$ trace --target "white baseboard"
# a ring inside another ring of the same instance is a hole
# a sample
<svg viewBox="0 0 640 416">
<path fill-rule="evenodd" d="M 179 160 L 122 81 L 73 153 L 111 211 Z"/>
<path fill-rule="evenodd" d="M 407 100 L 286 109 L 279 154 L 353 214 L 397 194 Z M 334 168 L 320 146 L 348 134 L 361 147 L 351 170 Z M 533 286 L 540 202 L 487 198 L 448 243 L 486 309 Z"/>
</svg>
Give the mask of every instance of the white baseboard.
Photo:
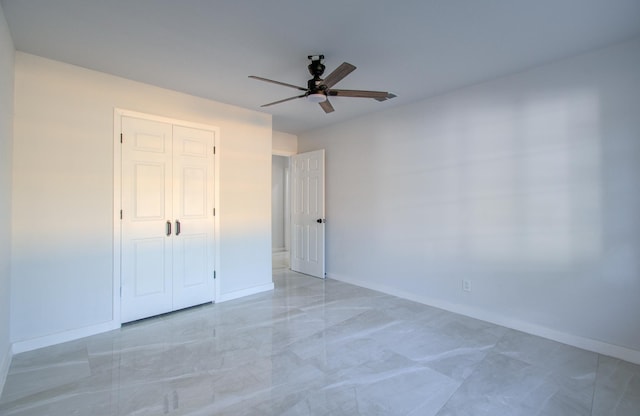
<svg viewBox="0 0 640 416">
<path fill-rule="evenodd" d="M 636 364 L 640 364 L 640 351 L 627 348 L 588 338 L 573 335 L 542 326 L 511 318 L 476 308 L 452 303 L 404 291 L 388 285 L 383 285 L 349 277 L 332 274 L 327 274 L 328 278 L 359 286 L 384 293 L 431 306 L 491 323 L 545 338 L 586 350 L 627 361 Z"/>
<path fill-rule="evenodd" d="M 12 348 L 13 354 L 16 354 L 74 340 L 101 333 L 120 328 L 120 323 L 113 321 L 76 329 L 61 332 L 45 336 L 32 339 L 14 342 Z"/>
<path fill-rule="evenodd" d="M 41 337 L 13 342 L 11 350 L 12 354 L 17 354 L 70 341 L 113 330 L 121 327 L 120 323 L 115 321 L 110 321 L 104 323 L 57 333 Z M 274 285 L 272 281 L 271 283 L 257 286 L 221 295 L 215 302 L 222 302 L 274 289 Z"/>
<path fill-rule="evenodd" d="M 274 283 L 272 282 L 267 284 L 255 286 L 250 288 L 240 290 L 224 294 L 222 294 L 216 299 L 216 303 L 223 302 L 259 293 L 269 291 L 274 289 Z"/>
<path fill-rule="evenodd" d="M 2 392 L 6 381 L 6 379 L 10 366 L 11 361 L 12 357 L 12 349 L 10 344 L 0 359 L 0 396 Z"/>
</svg>

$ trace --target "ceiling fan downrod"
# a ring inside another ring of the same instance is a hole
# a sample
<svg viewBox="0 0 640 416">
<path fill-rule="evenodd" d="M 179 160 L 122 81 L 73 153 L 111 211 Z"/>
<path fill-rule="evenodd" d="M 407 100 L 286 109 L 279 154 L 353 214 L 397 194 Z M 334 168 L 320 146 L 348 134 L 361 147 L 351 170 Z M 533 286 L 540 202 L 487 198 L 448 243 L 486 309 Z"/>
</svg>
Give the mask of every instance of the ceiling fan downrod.
<svg viewBox="0 0 640 416">
<path fill-rule="evenodd" d="M 322 62 L 324 55 L 309 55 L 308 58 L 311 62 L 308 66 L 309 73 L 314 77 L 307 82 L 308 93 L 307 98 L 313 102 L 321 102 L 327 99 L 320 96 L 323 95 L 326 97 L 326 92 L 325 94 L 326 87 L 324 88 L 322 76 L 325 70 L 325 66 Z"/>
</svg>

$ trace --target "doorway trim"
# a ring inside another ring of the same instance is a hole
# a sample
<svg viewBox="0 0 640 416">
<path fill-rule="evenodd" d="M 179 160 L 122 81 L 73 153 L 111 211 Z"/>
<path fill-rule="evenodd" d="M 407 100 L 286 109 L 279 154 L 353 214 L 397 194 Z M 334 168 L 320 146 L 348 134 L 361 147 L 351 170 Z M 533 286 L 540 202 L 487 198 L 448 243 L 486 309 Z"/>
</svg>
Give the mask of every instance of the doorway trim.
<svg viewBox="0 0 640 416">
<path fill-rule="evenodd" d="M 290 187 L 290 170 L 289 173 L 289 182 L 285 184 L 286 188 L 285 191 L 287 194 L 285 205 L 285 222 L 284 226 L 285 240 L 285 246 L 288 254 L 287 261 L 289 268 L 291 264 L 291 250 L 290 243 L 291 239 L 290 232 L 291 223 L 290 202 L 290 196 L 291 192 Z M 297 154 L 297 151 L 292 151 L 280 149 L 272 149 L 272 156 L 281 156 L 289 158 L 289 169 L 291 157 Z M 275 255 L 272 250 L 272 262 Z"/>
<path fill-rule="evenodd" d="M 122 200 L 122 157 L 120 143 L 122 127 L 121 122 L 123 116 L 139 118 L 198 129 L 214 131 L 214 208 L 215 212 L 214 219 L 214 239 L 215 243 L 214 264 L 214 270 L 217 272 L 220 262 L 220 211 L 219 207 L 220 179 L 220 131 L 219 127 L 201 123 L 193 122 L 129 110 L 115 107 L 114 112 L 113 151 L 113 242 L 113 288 L 112 319 L 114 323 L 121 325 L 121 239 L 120 212 Z M 216 273 L 214 297 L 213 301 L 216 302 L 220 292 L 220 284 L 221 276 Z"/>
</svg>

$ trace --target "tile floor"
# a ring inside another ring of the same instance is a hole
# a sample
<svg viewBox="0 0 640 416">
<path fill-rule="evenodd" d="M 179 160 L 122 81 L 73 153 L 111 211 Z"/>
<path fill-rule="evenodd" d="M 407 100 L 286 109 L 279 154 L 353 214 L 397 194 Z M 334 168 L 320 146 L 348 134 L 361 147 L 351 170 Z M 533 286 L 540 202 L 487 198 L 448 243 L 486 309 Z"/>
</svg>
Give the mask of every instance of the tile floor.
<svg viewBox="0 0 640 416">
<path fill-rule="evenodd" d="M 0 401 L 0 415 L 92 415 L 417 415 L 640 415 L 640 366 L 333 280 L 324 281 L 282 270 L 274 272 L 276 291 L 215 305 L 207 305 L 127 325 L 119 330 L 15 356 Z"/>
</svg>

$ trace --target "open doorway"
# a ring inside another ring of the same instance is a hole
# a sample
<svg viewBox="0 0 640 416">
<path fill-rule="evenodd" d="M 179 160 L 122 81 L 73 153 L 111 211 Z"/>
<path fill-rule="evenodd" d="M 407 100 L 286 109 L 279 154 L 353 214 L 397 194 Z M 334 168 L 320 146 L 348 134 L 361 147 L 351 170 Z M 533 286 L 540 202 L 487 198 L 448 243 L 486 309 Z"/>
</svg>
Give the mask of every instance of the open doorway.
<svg viewBox="0 0 640 416">
<path fill-rule="evenodd" d="M 273 269 L 289 268 L 290 234 L 290 212 L 289 177 L 290 159 L 288 156 L 272 155 L 272 258 Z"/>
</svg>

